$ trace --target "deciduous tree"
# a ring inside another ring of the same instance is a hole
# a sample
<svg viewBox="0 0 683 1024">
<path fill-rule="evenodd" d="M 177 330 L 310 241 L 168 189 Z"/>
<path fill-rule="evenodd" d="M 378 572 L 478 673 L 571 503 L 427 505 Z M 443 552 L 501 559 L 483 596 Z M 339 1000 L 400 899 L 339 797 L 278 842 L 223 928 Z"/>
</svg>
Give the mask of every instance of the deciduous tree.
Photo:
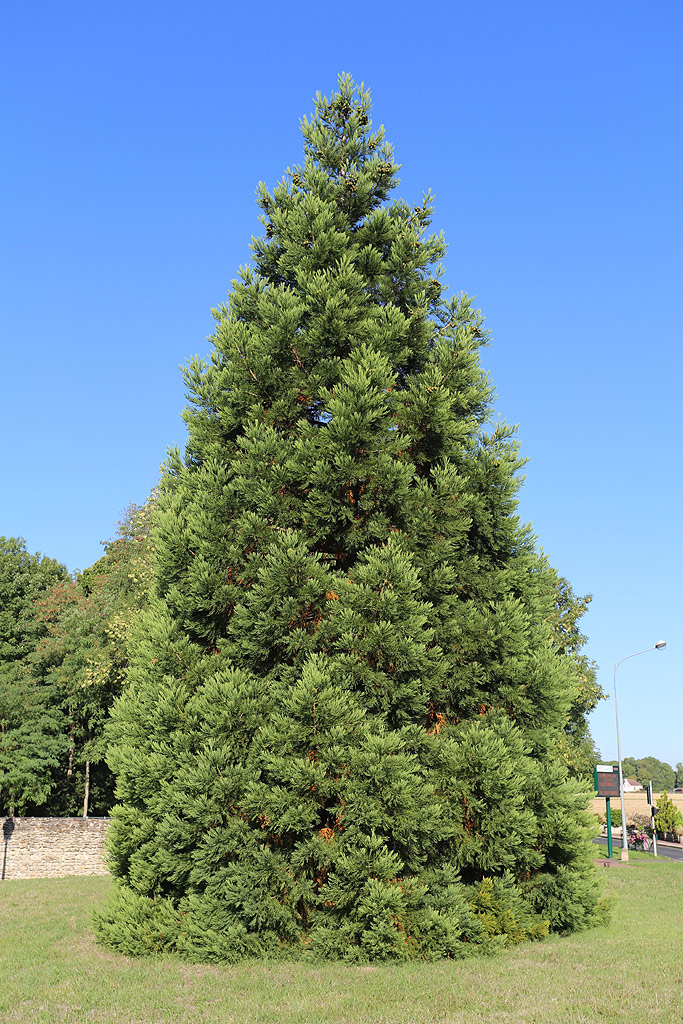
<svg viewBox="0 0 683 1024">
<path fill-rule="evenodd" d="M 62 745 L 59 726 L 59 716 L 54 707 L 53 695 L 49 687 L 37 685 L 28 668 L 28 658 L 45 631 L 44 626 L 33 613 L 34 603 L 54 586 L 67 579 L 66 567 L 52 559 L 27 552 L 24 539 L 1 537 L 0 542 L 0 813 L 20 813 L 27 805 L 44 805 L 52 789 L 51 770 L 58 762 Z"/>
<path fill-rule="evenodd" d="M 48 807 L 52 814 L 88 814 L 90 808 L 99 814 L 107 813 L 113 801 L 113 779 L 105 760 L 106 748 L 104 728 L 114 698 L 119 695 L 125 682 L 128 659 L 128 639 L 132 623 L 147 599 L 152 577 L 150 532 L 151 510 L 157 497 L 153 494 L 143 506 L 130 505 L 119 525 L 117 536 L 106 544 L 104 556 L 73 580 L 63 581 L 35 601 L 34 614 L 43 625 L 43 634 L 29 658 L 34 679 L 51 688 L 53 710 L 58 710 L 66 753 L 53 768 L 52 794 Z"/>
<path fill-rule="evenodd" d="M 571 776 L 592 783 L 593 770 L 600 757 L 589 729 L 588 716 L 606 695 L 597 681 L 597 665 L 582 652 L 587 640 L 580 627 L 580 621 L 587 611 L 593 595 L 577 596 L 568 580 L 563 577 L 558 577 L 556 599 L 551 618 L 552 637 L 558 653 L 568 658 L 574 670 L 575 677 L 574 696 L 562 737 L 559 741 L 559 752 L 566 765 Z"/>
</svg>

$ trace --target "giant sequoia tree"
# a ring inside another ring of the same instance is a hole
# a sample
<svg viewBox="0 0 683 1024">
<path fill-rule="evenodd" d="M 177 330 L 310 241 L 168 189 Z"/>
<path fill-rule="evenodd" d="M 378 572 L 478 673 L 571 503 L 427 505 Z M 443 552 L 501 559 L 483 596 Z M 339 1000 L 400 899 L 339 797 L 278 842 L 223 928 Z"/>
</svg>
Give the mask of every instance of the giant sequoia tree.
<svg viewBox="0 0 683 1024">
<path fill-rule="evenodd" d="M 302 122 L 305 158 L 272 192 L 258 188 L 265 234 L 253 243 L 253 267 L 243 269 L 217 319 L 210 363 L 189 363 L 188 447 L 168 460 L 156 526 L 157 589 L 150 609 L 139 617 L 126 689 L 112 716 L 110 759 L 119 787 L 109 847 L 117 886 L 97 921 L 101 938 L 132 954 L 170 948 L 191 959 L 232 960 L 245 955 L 369 958 L 451 956 L 591 923 L 600 903 L 590 857 L 585 801 L 556 751 L 578 688 L 576 665 L 551 637 L 558 582 L 516 516 L 518 453 L 510 428 L 488 427 L 493 392 L 477 358 L 487 332 L 466 297 L 446 298 L 439 276 L 444 240 L 428 233 L 432 203 L 389 202 L 398 169 L 381 131 L 371 131 L 369 95 L 344 77 L 332 99 L 317 98 L 314 117 Z"/>
</svg>

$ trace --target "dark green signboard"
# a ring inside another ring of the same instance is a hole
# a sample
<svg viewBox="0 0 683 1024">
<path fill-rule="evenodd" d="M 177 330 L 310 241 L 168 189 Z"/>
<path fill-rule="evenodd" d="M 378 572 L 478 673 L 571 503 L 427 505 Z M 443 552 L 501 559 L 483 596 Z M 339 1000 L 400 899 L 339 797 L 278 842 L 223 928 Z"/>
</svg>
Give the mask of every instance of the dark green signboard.
<svg viewBox="0 0 683 1024">
<path fill-rule="evenodd" d="M 598 797 L 608 798 L 620 796 L 618 767 L 607 766 L 599 765 L 595 771 L 595 784 Z"/>
<path fill-rule="evenodd" d="M 610 801 L 611 797 L 620 797 L 619 780 L 619 771 L 618 766 L 602 765 L 597 765 L 594 770 L 594 782 L 597 795 L 606 799 L 606 820 L 608 851 L 608 856 L 611 860 L 613 854 Z"/>
</svg>

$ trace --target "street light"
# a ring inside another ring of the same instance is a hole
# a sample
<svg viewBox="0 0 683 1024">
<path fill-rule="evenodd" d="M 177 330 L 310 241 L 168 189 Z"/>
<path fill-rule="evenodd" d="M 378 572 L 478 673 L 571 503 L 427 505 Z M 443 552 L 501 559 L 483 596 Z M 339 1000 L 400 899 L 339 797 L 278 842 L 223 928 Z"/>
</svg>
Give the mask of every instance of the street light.
<svg viewBox="0 0 683 1024">
<path fill-rule="evenodd" d="M 620 745 L 618 714 L 617 691 L 616 681 L 617 679 L 617 669 L 624 661 L 652 650 L 663 650 L 666 646 L 666 642 L 661 640 L 656 642 L 653 646 L 625 657 L 615 664 L 614 669 L 614 690 L 617 744 L 619 779 L 619 784 L 621 804 L 622 842 L 621 861 L 628 861 L 628 843 L 626 829 L 625 807 L 622 764 Z"/>
</svg>

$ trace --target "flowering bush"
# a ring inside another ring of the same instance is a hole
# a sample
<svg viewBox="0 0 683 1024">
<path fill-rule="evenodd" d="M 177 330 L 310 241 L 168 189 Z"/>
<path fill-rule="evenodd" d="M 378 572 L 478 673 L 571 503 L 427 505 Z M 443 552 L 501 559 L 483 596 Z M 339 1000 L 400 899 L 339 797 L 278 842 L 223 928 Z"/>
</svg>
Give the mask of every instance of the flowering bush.
<svg viewBox="0 0 683 1024">
<path fill-rule="evenodd" d="M 642 829 L 631 828 L 627 829 L 628 835 L 628 844 L 634 849 L 640 848 L 646 851 L 649 849 L 650 841 L 650 837 L 647 830 Z"/>
</svg>

